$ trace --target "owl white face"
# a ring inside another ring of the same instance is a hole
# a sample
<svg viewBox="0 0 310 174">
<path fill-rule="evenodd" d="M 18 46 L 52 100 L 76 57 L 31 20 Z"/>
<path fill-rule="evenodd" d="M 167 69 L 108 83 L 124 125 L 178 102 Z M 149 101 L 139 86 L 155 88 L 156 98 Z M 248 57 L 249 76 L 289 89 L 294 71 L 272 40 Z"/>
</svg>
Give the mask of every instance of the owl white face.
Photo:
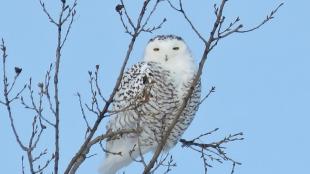
<svg viewBox="0 0 310 174">
<path fill-rule="evenodd" d="M 145 50 L 144 61 L 148 61 L 159 62 L 163 64 L 169 64 L 178 61 L 182 61 L 182 59 L 191 59 L 190 53 L 187 46 L 184 42 L 180 37 L 171 35 L 166 35 L 168 36 L 157 36 L 149 41 L 149 42 Z"/>
</svg>

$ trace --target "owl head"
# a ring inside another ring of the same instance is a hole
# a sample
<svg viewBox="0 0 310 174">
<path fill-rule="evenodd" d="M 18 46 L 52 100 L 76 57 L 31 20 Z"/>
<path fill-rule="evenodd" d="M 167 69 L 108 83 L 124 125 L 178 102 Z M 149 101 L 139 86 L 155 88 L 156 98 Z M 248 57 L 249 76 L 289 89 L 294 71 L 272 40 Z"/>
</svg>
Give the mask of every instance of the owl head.
<svg viewBox="0 0 310 174">
<path fill-rule="evenodd" d="M 162 63 L 163 65 L 168 64 L 174 64 L 181 61 L 193 61 L 193 59 L 187 46 L 183 39 L 181 37 L 173 35 L 159 35 L 149 40 L 147 45 L 145 49 L 144 57 L 144 61 L 149 61 Z"/>
</svg>

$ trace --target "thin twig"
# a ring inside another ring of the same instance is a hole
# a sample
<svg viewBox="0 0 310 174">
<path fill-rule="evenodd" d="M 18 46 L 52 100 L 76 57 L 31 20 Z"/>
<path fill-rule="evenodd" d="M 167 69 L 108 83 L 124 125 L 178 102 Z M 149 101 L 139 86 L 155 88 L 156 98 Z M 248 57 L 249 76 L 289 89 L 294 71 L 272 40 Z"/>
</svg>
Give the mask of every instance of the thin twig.
<svg viewBox="0 0 310 174">
<path fill-rule="evenodd" d="M 85 135 L 85 137 L 90 130 L 91 132 L 91 128 L 89 123 L 86 117 L 86 114 L 85 114 L 81 99 L 81 97 L 80 93 L 77 93 L 78 99 L 79 99 L 79 103 L 82 115 L 87 128 Z"/>
<path fill-rule="evenodd" d="M 13 102 L 14 100 L 19 99 L 21 95 L 26 88 L 26 85 L 24 85 L 23 88 L 22 88 L 18 91 L 14 97 L 10 97 L 12 98 L 9 100 L 9 103 Z"/>
<path fill-rule="evenodd" d="M 181 13 L 182 13 L 183 16 L 187 22 L 188 22 L 192 29 L 201 40 L 202 40 L 206 45 L 207 41 L 198 30 L 194 25 L 190 19 L 188 17 L 183 8 L 182 0 L 179 0 L 179 8 L 175 7 L 170 1 L 171 0 L 167 0 L 167 1 L 172 8 L 177 11 Z"/>
<path fill-rule="evenodd" d="M 282 3 L 281 3 L 272 11 L 271 12 L 269 15 L 268 14 L 265 20 L 264 20 L 259 24 L 258 25 L 247 30 L 236 31 L 239 33 L 244 33 L 253 31 L 258 29 L 262 26 L 267 22 L 274 18 L 274 16 L 280 7 L 284 5 L 283 1 Z"/>
<path fill-rule="evenodd" d="M 91 103 L 91 107 L 90 107 L 87 105 L 86 105 L 89 110 L 90 111 L 94 112 L 97 116 L 99 112 L 100 114 L 101 109 L 100 109 L 98 100 L 97 99 L 97 92 L 95 88 L 94 87 L 93 83 L 96 83 L 93 76 L 91 75 L 93 74 L 92 71 L 87 72 L 89 73 L 89 78 L 90 78 L 89 82 L 90 86 L 90 91 L 92 95 L 91 100 L 92 98 Z M 96 107 L 96 112 L 94 109 L 94 104 Z"/>
<path fill-rule="evenodd" d="M 154 26 L 150 28 L 146 28 L 147 25 L 152 15 L 153 15 L 157 8 L 160 2 L 162 2 L 162 0 L 156 0 L 156 1 L 151 11 L 147 17 L 144 23 L 141 28 L 141 31 L 143 31 L 151 33 L 156 30 L 160 29 L 165 22 L 167 21 L 165 17 L 160 24 L 156 26 Z"/>
<path fill-rule="evenodd" d="M 236 163 L 234 162 L 233 161 L 232 167 L 231 174 L 233 174 L 235 170 Z"/>
<path fill-rule="evenodd" d="M 17 132 L 14 121 L 11 108 L 9 96 L 8 89 L 8 78 L 6 74 L 6 60 L 7 56 L 5 43 L 3 38 L 2 40 L 1 46 L 2 56 L 2 66 L 3 72 L 2 70 L 3 76 L 3 93 L 5 100 L 4 102 L 7 110 L 10 121 L 10 124 L 14 134 L 15 138 L 22 150 L 27 151 L 27 147 L 24 145 L 19 137 L 19 135 Z"/>
<path fill-rule="evenodd" d="M 128 21 L 128 22 L 132 28 L 133 29 L 135 29 L 135 26 L 130 16 L 128 15 L 126 7 L 123 1 L 124 0 L 120 0 L 121 3 L 124 10 L 124 12 Z"/>
<path fill-rule="evenodd" d="M 211 94 L 215 92 L 215 88 L 216 87 L 212 86 L 207 95 L 203 97 L 201 101 L 200 101 L 198 105 L 202 104 Z"/>
<path fill-rule="evenodd" d="M 71 30 L 75 15 L 76 15 L 76 11 L 75 9 L 77 5 L 77 0 L 75 0 L 72 6 L 70 7 L 68 6 L 64 7 L 66 8 L 68 7 L 69 9 L 69 10 L 66 17 L 61 21 L 61 24 L 63 24 L 67 21 L 70 16 L 71 18 L 67 28 L 65 36 L 62 42 L 60 47 L 62 48 L 64 45 Z M 66 9 L 62 9 L 64 10 Z"/>
<path fill-rule="evenodd" d="M 43 4 L 42 0 L 39 0 L 39 2 L 42 8 L 44 13 L 46 14 L 49 19 L 51 23 L 55 24 L 57 27 L 58 24 L 51 16 L 49 12 L 47 10 L 44 3 Z"/>
<path fill-rule="evenodd" d="M 19 76 L 20 73 L 19 73 L 15 75 L 14 78 L 13 82 L 11 86 L 8 91 L 9 94 L 15 85 L 16 81 Z"/>
<path fill-rule="evenodd" d="M 22 156 L 22 174 L 25 174 L 25 170 L 24 161 L 24 156 Z"/>
<path fill-rule="evenodd" d="M 219 129 L 214 129 L 214 130 L 201 135 L 191 140 L 180 139 L 181 144 L 182 142 L 182 147 L 186 147 L 200 153 L 204 164 L 205 174 L 207 173 L 207 168 L 212 166 L 207 162 L 207 158 L 208 158 L 212 161 L 214 160 L 221 163 L 224 162 L 221 160 L 227 161 L 231 161 L 233 164 L 233 171 L 236 164 L 240 165 L 242 164 L 234 160 L 227 156 L 226 152 L 224 151 L 225 147 L 222 145 L 224 145 L 228 143 L 236 141 L 240 141 L 244 139 L 242 133 L 232 134 L 234 135 L 229 135 L 218 141 L 213 142 L 209 143 L 199 143 L 196 141 L 201 141 L 201 138 L 205 136 L 210 135 Z"/>
<path fill-rule="evenodd" d="M 49 106 L 50 111 L 55 115 L 56 113 L 52 103 L 51 97 L 49 91 L 51 77 L 51 73 L 53 65 L 54 64 L 50 64 L 49 68 L 46 73 L 45 78 L 44 84 L 45 90 L 44 88 L 44 93 L 47 99 Z"/>
<path fill-rule="evenodd" d="M 107 101 L 104 96 L 103 96 L 100 88 L 98 82 L 99 78 L 98 80 L 99 76 L 98 78 L 99 74 L 99 67 L 101 66 L 97 65 L 96 66 L 95 76 L 95 80 L 96 90 L 97 90 L 99 95 L 104 102 L 108 102 Z"/>
</svg>

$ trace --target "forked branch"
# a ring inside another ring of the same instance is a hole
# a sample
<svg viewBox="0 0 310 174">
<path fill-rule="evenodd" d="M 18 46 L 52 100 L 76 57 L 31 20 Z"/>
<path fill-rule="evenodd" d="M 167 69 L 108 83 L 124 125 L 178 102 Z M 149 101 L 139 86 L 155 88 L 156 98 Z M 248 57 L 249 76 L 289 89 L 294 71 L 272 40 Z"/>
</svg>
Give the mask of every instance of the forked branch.
<svg viewBox="0 0 310 174">
<path fill-rule="evenodd" d="M 33 118 L 32 125 L 31 134 L 28 140 L 28 143 L 24 143 L 21 139 L 18 132 L 14 121 L 11 103 L 17 99 L 22 99 L 21 95 L 26 88 L 28 86 L 28 88 L 31 92 L 31 100 L 34 106 L 35 106 L 33 96 L 32 98 L 31 80 L 29 85 L 23 85 L 25 86 L 19 90 L 16 94 L 12 95 L 13 91 L 12 89 L 15 87 L 15 83 L 17 79 L 21 73 L 22 69 L 17 67 L 14 68 L 15 74 L 13 81 L 11 85 L 9 83 L 9 79 L 7 75 L 7 71 L 6 67 L 7 59 L 6 47 L 3 39 L 2 38 L 1 49 L 2 54 L 3 80 L 3 95 L 5 99 L 4 101 L 1 101 L 1 104 L 5 105 L 10 121 L 10 125 L 16 140 L 21 149 L 26 153 L 29 165 L 30 173 L 35 174 L 41 173 L 49 166 L 50 162 L 54 159 L 53 155 L 45 161 L 44 165 L 36 165 L 35 162 L 41 159 L 47 155 L 46 150 L 39 152 L 39 155 L 35 155 L 35 151 L 39 142 L 43 133 L 46 128 L 41 119 L 41 114 L 42 110 L 41 106 L 42 93 L 40 94 L 40 98 L 39 107 L 33 107 L 37 114 Z M 22 158 L 22 173 L 26 172 L 25 171 L 24 166 L 24 155 Z"/>
<path fill-rule="evenodd" d="M 220 163 L 223 163 L 223 161 L 229 161 L 233 163 L 232 174 L 233 172 L 236 164 L 240 165 L 242 164 L 228 157 L 225 151 L 226 147 L 224 145 L 235 141 L 240 141 L 244 139 L 243 137 L 243 133 L 241 132 L 236 134 L 230 135 L 229 135 L 218 141 L 213 142 L 209 143 L 200 143 L 202 142 L 202 138 L 208 136 L 212 134 L 218 130 L 218 128 L 211 131 L 201 135 L 191 140 L 180 139 L 181 144 L 182 142 L 182 147 L 184 147 L 189 148 L 199 153 L 200 153 L 202 159 L 204 164 L 204 168 L 205 174 L 207 174 L 208 167 L 212 167 L 211 163 L 212 161 L 216 161 Z"/>
</svg>

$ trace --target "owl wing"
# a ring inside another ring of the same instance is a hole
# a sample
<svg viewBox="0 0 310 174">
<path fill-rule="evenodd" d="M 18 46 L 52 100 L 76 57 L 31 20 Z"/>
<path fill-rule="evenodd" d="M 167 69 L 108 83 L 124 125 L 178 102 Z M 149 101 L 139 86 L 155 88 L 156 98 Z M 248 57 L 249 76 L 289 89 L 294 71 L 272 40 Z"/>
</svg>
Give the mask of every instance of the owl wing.
<svg viewBox="0 0 310 174">
<path fill-rule="evenodd" d="M 110 129 L 114 131 L 121 129 L 128 128 L 136 128 L 138 121 L 138 116 L 135 110 L 139 105 L 141 103 L 147 100 L 147 95 L 146 91 L 149 85 L 153 79 L 153 73 L 152 64 L 144 62 L 139 63 L 135 64 L 129 69 L 124 73 L 119 87 L 114 97 L 112 105 L 112 111 L 110 121 L 107 126 L 107 129 Z"/>
</svg>

